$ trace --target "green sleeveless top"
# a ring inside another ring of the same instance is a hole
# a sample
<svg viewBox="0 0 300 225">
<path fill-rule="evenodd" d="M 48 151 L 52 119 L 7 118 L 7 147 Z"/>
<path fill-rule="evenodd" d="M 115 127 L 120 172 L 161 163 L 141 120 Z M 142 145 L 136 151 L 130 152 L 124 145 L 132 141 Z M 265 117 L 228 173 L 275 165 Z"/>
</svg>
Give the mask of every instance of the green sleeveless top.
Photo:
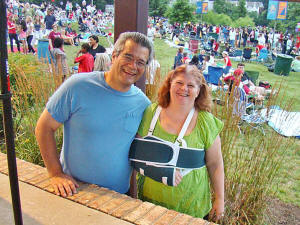
<svg viewBox="0 0 300 225">
<path fill-rule="evenodd" d="M 168 186 L 158 182 L 148 177 L 143 176 L 139 174 L 138 177 L 138 197 L 142 200 L 151 202 L 179 212 L 202 218 L 210 212 L 212 206 L 209 181 L 209 177 L 206 166 L 199 169 L 196 169 L 186 175 L 177 187 Z M 195 127 L 191 133 L 184 137 L 188 147 L 208 150 L 213 143 L 223 127 L 223 123 L 219 119 L 215 118 L 212 114 L 201 110 L 198 114 L 197 123 Z M 151 105 L 145 110 L 143 118 L 138 131 L 138 134 L 142 136 L 146 136 L 153 116 L 157 107 L 157 103 Z M 158 119 L 154 130 L 153 135 L 163 139 L 174 143 L 177 137 L 177 136 L 166 132 L 161 126 Z"/>
</svg>

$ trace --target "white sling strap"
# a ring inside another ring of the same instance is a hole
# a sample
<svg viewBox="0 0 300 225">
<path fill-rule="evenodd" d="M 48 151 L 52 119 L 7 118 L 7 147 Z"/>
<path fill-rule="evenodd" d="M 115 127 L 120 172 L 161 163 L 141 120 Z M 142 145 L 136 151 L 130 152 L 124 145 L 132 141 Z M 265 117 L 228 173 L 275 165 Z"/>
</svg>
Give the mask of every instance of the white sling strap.
<svg viewBox="0 0 300 225">
<path fill-rule="evenodd" d="M 183 147 L 187 147 L 185 140 L 183 138 L 190 123 L 195 111 L 195 110 L 194 106 L 190 111 L 185 121 L 177 138 L 174 144 L 178 146 L 181 144 Z M 158 119 L 161 112 L 162 108 L 161 106 L 158 106 L 154 115 L 151 122 L 150 127 L 148 131 L 147 137 L 148 136 L 152 136 L 153 134 L 154 129 Z"/>
</svg>

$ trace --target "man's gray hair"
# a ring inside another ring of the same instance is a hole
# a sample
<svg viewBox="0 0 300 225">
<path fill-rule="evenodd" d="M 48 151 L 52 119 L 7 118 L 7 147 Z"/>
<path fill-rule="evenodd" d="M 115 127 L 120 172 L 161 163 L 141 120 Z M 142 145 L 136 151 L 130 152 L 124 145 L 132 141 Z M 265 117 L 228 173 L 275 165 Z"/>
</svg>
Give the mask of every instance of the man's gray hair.
<svg viewBox="0 0 300 225">
<path fill-rule="evenodd" d="M 148 48 L 149 52 L 149 57 L 147 63 L 148 64 L 152 61 L 153 57 L 153 46 L 151 42 L 149 40 L 144 34 L 137 32 L 123 32 L 125 33 L 121 33 L 114 46 L 114 52 L 118 55 L 123 51 L 125 44 L 127 40 L 131 40 L 140 45 L 143 47 L 144 47 Z"/>
</svg>

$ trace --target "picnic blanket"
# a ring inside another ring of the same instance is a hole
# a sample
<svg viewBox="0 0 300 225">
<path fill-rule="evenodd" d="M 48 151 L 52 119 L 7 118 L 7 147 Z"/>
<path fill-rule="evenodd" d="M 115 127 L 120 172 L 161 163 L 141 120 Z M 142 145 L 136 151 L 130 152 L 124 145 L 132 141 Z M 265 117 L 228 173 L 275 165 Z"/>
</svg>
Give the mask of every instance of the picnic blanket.
<svg viewBox="0 0 300 225">
<path fill-rule="evenodd" d="M 268 111 L 267 109 L 263 109 L 261 112 L 261 116 L 267 121 L 268 121 L 268 125 L 272 127 L 275 131 L 284 136 L 289 137 L 295 137 L 300 138 L 300 112 L 291 112 L 285 111 L 281 109 L 278 107 L 273 107 Z"/>
</svg>

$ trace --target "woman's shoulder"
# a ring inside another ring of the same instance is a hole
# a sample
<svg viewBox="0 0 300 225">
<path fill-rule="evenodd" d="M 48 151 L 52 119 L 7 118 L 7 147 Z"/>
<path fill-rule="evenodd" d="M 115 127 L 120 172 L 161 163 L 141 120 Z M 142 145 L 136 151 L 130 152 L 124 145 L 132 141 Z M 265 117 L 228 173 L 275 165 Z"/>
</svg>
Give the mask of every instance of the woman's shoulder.
<svg viewBox="0 0 300 225">
<path fill-rule="evenodd" d="M 158 106 L 158 104 L 157 103 L 153 103 L 149 105 L 146 109 L 144 113 L 145 116 L 153 116 Z"/>
<path fill-rule="evenodd" d="M 212 113 L 205 111 L 199 111 L 198 114 L 198 120 L 197 125 L 203 127 L 213 127 L 222 128 L 223 126 L 223 122 L 212 114 Z"/>
</svg>

